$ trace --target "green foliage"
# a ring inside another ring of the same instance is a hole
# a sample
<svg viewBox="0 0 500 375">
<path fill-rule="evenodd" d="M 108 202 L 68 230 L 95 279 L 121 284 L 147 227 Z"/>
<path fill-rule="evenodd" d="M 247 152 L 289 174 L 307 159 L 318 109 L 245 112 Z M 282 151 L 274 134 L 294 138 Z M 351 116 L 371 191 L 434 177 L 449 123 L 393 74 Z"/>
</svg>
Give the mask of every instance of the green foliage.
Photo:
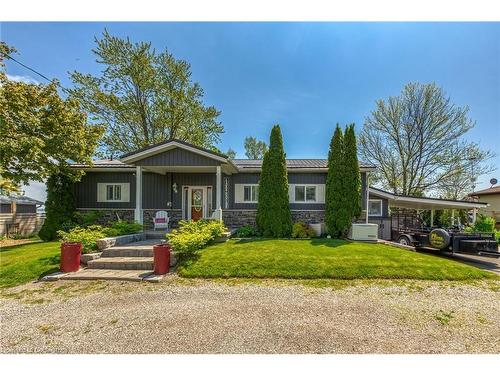
<svg viewBox="0 0 500 375">
<path fill-rule="evenodd" d="M 46 218 L 42 227 L 39 233 L 40 238 L 45 241 L 50 241 L 57 238 L 57 231 L 63 229 L 63 223 L 71 222 L 76 209 L 75 203 L 74 186 L 74 179 L 67 174 L 57 173 L 50 176 L 47 182 L 47 199 L 45 203 Z"/>
<path fill-rule="evenodd" d="M 82 254 L 96 252 L 98 248 L 96 242 L 99 239 L 107 237 L 103 227 L 98 225 L 92 225 L 86 228 L 77 227 L 73 228 L 67 232 L 61 230 L 57 231 L 57 235 L 61 240 L 61 242 L 82 243 L 83 248 L 82 249 Z"/>
<path fill-rule="evenodd" d="M 476 221 L 473 226 L 473 230 L 476 232 L 484 232 L 493 233 L 495 230 L 495 219 L 491 217 L 480 214 L 480 215 L 477 216 Z"/>
<path fill-rule="evenodd" d="M 174 230 L 166 235 L 167 238 L 174 251 L 182 257 L 185 257 L 193 254 L 200 249 L 206 246 L 217 237 L 221 237 L 224 232 L 227 231 L 223 223 L 217 220 L 209 220 L 187 221 L 181 220 L 179 223 L 179 228 Z"/>
<path fill-rule="evenodd" d="M 345 162 L 344 176 L 342 180 L 344 185 L 344 198 L 349 210 L 349 214 L 351 218 L 359 217 L 361 213 L 361 179 L 357 151 L 357 143 L 354 128 L 354 124 L 350 124 L 345 130 L 344 145 L 344 164 Z"/>
<path fill-rule="evenodd" d="M 70 73 L 74 88 L 68 90 L 71 98 L 78 99 L 85 110 L 93 117 L 107 126 L 107 130 L 102 142 L 103 150 L 107 155 L 128 152 L 156 143 L 175 138 L 200 146 L 209 148 L 220 140 L 220 135 L 224 130 L 221 122 L 217 120 L 220 112 L 212 106 L 205 106 L 203 102 L 204 91 L 199 84 L 192 81 L 189 62 L 177 59 L 166 50 L 158 52 L 147 42 L 134 43 L 127 38 L 114 37 L 105 30 L 101 39 L 95 39 L 96 47 L 93 51 L 101 67 L 99 76 L 76 72 Z"/>
<path fill-rule="evenodd" d="M 302 222 L 297 222 L 293 224 L 291 237 L 294 238 L 309 238 L 314 237 L 316 236 L 316 232 L 311 228 L 309 226 Z"/>
<path fill-rule="evenodd" d="M 230 148 L 226 151 L 225 156 L 226 154 L 227 158 L 231 159 L 235 159 L 236 155 L 236 151 L 231 148 Z"/>
<path fill-rule="evenodd" d="M 275 125 L 272 129 L 271 133 L 269 150 L 264 155 L 259 184 L 258 205 L 256 218 L 258 229 L 265 237 L 289 237 L 291 233 L 292 222 L 289 205 L 288 184 L 285 155 L 281 132 L 279 125 Z"/>
<path fill-rule="evenodd" d="M 267 149 L 267 144 L 263 141 L 259 141 L 254 137 L 249 136 L 245 138 L 244 142 L 245 154 L 248 159 L 263 159 L 264 156 L 268 148 Z"/>
<path fill-rule="evenodd" d="M 330 147 L 328 157 L 328 170 L 325 191 L 325 223 L 329 234 L 334 238 L 344 237 L 352 220 L 349 213 L 351 203 L 346 201 L 345 193 L 345 187 L 343 181 L 345 174 L 344 141 L 344 137 L 340 126 L 337 124 L 334 134 L 330 143 Z"/>
<path fill-rule="evenodd" d="M 87 226 L 97 224 L 98 220 L 104 215 L 101 211 L 93 210 L 91 211 L 86 211 L 85 213 L 79 212 L 75 212 L 74 215 L 74 220 L 75 222 L 78 226 L 87 227 Z"/>
<path fill-rule="evenodd" d="M 87 124 L 87 115 L 80 107 L 79 102 L 69 98 L 62 99 L 58 92 L 58 82 L 54 80 L 48 84 L 34 84 L 9 80 L 3 68 L 4 53 L 12 54 L 14 50 L 2 43 L 0 50 L 0 101 L 0 127 L 2 136 L 0 138 L 0 170 L 2 177 L 2 185 L 4 189 L 10 189 L 21 184 L 27 184 L 30 180 L 42 181 L 53 174 L 62 173 L 68 170 L 68 160 L 80 163 L 86 163 L 90 164 L 98 142 L 104 130 L 102 126 Z"/>
<path fill-rule="evenodd" d="M 252 237 L 256 235 L 257 234 L 256 230 L 253 226 L 247 225 L 248 226 L 243 226 L 239 228 L 238 229 L 236 235 L 241 238 Z"/>
<path fill-rule="evenodd" d="M 119 220 L 111 223 L 111 229 L 114 229 L 118 234 L 116 235 L 124 235 L 137 233 L 143 230 L 143 225 L 139 223 L 135 222 L 131 222 L 122 220 Z"/>
</svg>

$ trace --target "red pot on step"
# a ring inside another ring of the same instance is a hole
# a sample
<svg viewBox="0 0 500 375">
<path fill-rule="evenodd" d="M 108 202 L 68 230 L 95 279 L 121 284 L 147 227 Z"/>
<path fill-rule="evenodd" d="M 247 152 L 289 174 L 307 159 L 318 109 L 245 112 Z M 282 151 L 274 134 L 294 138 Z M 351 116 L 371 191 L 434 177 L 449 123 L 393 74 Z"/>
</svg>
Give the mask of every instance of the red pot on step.
<svg viewBox="0 0 500 375">
<path fill-rule="evenodd" d="M 80 266 L 80 260 L 82 249 L 82 243 L 65 243 L 67 242 L 61 244 L 61 257 L 60 270 L 63 272 L 75 272 L 79 270 Z"/>
</svg>

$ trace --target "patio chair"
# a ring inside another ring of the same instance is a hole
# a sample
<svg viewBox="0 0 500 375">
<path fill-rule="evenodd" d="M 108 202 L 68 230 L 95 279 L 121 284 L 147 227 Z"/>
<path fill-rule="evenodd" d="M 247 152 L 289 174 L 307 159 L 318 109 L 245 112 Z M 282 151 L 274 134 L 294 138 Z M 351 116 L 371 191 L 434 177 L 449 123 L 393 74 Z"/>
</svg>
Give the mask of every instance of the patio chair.
<svg viewBox="0 0 500 375">
<path fill-rule="evenodd" d="M 169 224 L 169 217 L 167 212 L 165 211 L 157 211 L 153 220 L 154 224 L 154 230 L 155 232 L 157 228 L 160 229 L 164 229 L 164 228 L 168 230 Z"/>
</svg>

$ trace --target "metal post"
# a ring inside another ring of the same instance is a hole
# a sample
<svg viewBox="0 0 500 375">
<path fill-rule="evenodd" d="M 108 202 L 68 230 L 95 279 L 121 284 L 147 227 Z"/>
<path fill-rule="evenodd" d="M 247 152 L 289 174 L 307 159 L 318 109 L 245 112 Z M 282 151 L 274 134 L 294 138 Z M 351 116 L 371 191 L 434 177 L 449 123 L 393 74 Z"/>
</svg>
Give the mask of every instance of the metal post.
<svg viewBox="0 0 500 375">
<path fill-rule="evenodd" d="M 475 208 L 473 208 L 473 215 L 472 219 L 473 225 L 476 221 L 477 215 L 477 209 Z"/>
<path fill-rule="evenodd" d="M 142 206 L 142 167 L 140 166 L 136 166 L 136 207 L 134 213 L 134 217 L 135 221 L 141 224 L 143 224 Z"/>
<path fill-rule="evenodd" d="M 430 227 L 433 227 L 434 225 L 434 209 L 431 209 L 431 217 L 430 221 L 431 219 Z"/>
</svg>

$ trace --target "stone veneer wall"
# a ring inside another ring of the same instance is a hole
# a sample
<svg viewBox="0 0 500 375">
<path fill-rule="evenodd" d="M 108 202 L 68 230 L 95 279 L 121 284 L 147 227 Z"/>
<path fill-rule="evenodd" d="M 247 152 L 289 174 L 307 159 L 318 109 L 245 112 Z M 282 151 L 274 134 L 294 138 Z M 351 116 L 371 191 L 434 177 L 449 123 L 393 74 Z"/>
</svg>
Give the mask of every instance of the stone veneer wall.
<svg viewBox="0 0 500 375">
<path fill-rule="evenodd" d="M 182 219 L 182 210 L 178 209 L 144 209 L 143 212 L 143 221 L 145 229 L 154 229 L 153 220 L 154 216 L 157 211 L 167 211 L 169 218 L 169 228 L 175 227 L 174 228 L 178 226 L 178 222 Z"/>
<path fill-rule="evenodd" d="M 118 219 L 128 221 L 134 221 L 134 209 L 127 210 L 99 209 L 77 209 L 78 212 L 82 213 L 86 213 L 92 211 L 97 211 L 102 213 L 104 215 L 97 220 L 97 224 L 103 225 L 111 221 L 117 221 Z"/>
<path fill-rule="evenodd" d="M 232 228 L 236 228 L 247 225 L 256 226 L 256 210 L 223 210 L 223 221 L 226 226 Z M 307 224 L 320 223 L 324 222 L 324 211 L 320 210 L 314 211 L 292 210 L 292 222 L 301 221 Z"/>
</svg>

